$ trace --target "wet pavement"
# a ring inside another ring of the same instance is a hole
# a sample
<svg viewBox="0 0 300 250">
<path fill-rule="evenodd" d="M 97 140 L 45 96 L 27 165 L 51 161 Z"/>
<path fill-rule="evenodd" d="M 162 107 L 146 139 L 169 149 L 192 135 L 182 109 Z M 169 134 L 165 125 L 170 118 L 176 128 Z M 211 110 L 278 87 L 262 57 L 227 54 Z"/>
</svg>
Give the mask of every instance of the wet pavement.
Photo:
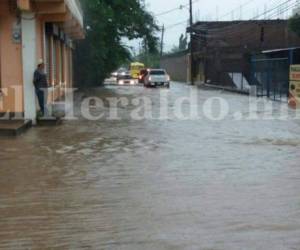
<svg viewBox="0 0 300 250">
<path fill-rule="evenodd" d="M 170 90 L 112 86 L 88 92 L 81 96 L 95 95 L 100 97 L 127 96 L 131 98 L 143 95 L 151 99 L 154 112 L 159 112 L 158 92 L 163 92 L 168 100 L 171 109 L 176 98 L 194 91 L 201 105 L 209 97 L 218 96 L 230 101 L 231 112 L 223 121 L 163 119 L 134 121 L 128 116 L 133 107 L 120 108 L 122 120 L 112 121 L 88 121 L 82 118 L 76 121 L 66 121 L 62 126 L 35 128 L 17 138 L 0 138 L 0 249 L 41 249 L 166 250 L 300 250 L 300 122 L 275 120 L 237 121 L 233 119 L 234 111 L 247 112 L 248 97 L 239 95 L 206 90 L 198 91 L 192 87 L 174 83 Z M 275 104 L 275 109 L 281 105 Z"/>
</svg>

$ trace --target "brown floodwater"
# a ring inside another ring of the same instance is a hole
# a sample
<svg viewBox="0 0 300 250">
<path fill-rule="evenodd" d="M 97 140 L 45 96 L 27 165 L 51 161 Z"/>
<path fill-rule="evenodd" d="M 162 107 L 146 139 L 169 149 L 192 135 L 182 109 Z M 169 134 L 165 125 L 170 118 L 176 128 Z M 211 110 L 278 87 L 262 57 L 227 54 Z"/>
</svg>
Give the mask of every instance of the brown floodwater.
<svg viewBox="0 0 300 250">
<path fill-rule="evenodd" d="M 65 121 L 62 126 L 34 128 L 18 138 L 0 138 L 0 249 L 24 250 L 38 249 L 153 250 L 300 250 L 300 122 L 296 120 L 245 120 L 237 121 L 233 118 L 236 111 L 246 114 L 248 109 L 248 97 L 216 91 L 198 90 L 192 87 L 174 83 L 170 90 L 156 89 L 144 89 L 140 87 L 108 87 L 77 94 L 76 113 L 79 114 L 79 100 L 90 95 L 101 97 L 114 96 L 133 98 L 143 96 L 150 98 L 154 115 L 159 112 L 159 93 L 163 93 L 170 109 L 174 108 L 176 98 L 193 93 L 197 98 L 197 109 L 211 96 L 222 97 L 230 103 L 230 114 L 220 122 L 203 119 L 182 120 L 171 117 L 163 120 L 153 119 L 134 120 L 129 117 L 134 106 L 119 108 L 121 119 L 110 121 L 104 119 L 89 121 L 81 117 L 74 121 Z M 256 112 L 269 116 L 271 111 L 276 113 L 283 104 L 276 103 L 273 110 L 261 110 Z M 111 107 L 106 103 L 104 110 L 108 111 Z"/>
</svg>

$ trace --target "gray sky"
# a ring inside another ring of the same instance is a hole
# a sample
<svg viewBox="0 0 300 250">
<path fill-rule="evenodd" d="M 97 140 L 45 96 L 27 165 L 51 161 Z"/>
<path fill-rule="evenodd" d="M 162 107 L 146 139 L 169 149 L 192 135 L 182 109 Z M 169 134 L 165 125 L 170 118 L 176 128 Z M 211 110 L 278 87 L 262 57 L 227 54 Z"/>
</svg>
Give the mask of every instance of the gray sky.
<svg viewBox="0 0 300 250">
<path fill-rule="evenodd" d="M 285 11 L 285 9 L 293 6 L 298 0 L 292 0 L 281 7 L 281 12 L 285 12 L 284 14 L 280 14 L 280 9 L 275 10 L 265 15 L 262 15 L 266 10 L 270 10 L 275 7 L 288 1 L 289 0 L 194 0 L 194 17 L 195 21 L 200 20 L 228 20 L 251 19 L 255 16 L 261 15 L 261 19 L 272 17 L 273 18 L 286 18 L 290 15 L 291 11 Z M 165 40 L 165 50 L 168 51 L 176 44 L 177 46 L 180 35 L 185 32 L 186 27 L 186 23 L 172 27 L 171 25 L 188 20 L 189 15 L 188 8 L 182 8 L 184 9 L 174 11 L 168 14 L 157 16 L 156 18 L 159 25 L 165 25 L 166 29 Z M 155 15 L 175 8 L 179 8 L 180 5 L 187 5 L 190 0 L 146 0 L 147 8 Z M 138 50 L 138 41 L 128 43 Z"/>
</svg>

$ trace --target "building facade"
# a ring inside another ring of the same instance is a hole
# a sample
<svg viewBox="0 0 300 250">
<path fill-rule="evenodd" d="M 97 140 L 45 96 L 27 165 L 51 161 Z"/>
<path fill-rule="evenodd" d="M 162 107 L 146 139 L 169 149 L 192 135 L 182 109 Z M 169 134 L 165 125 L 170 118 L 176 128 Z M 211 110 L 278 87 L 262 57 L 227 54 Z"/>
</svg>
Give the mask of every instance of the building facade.
<svg viewBox="0 0 300 250">
<path fill-rule="evenodd" d="M 188 62 L 187 49 L 183 51 L 168 55 L 164 55 L 164 56 L 160 58 L 160 67 L 166 69 L 172 78 L 173 81 L 184 82 L 188 81 L 190 72 L 188 70 L 189 60 Z"/>
<path fill-rule="evenodd" d="M 73 43 L 74 39 L 84 39 L 83 16 L 78 0 L 0 0 L 0 114 L 5 115 L 16 116 L 35 121 L 38 108 L 33 83 L 33 74 L 40 59 L 45 62 L 48 79 L 50 85 L 48 102 L 52 102 L 64 96 L 66 88 L 72 87 L 73 77 L 72 52 L 74 48 Z"/>
<path fill-rule="evenodd" d="M 233 87 L 244 83 L 236 83 L 243 80 L 249 86 L 251 75 L 251 60 L 252 56 L 263 51 L 268 50 L 296 47 L 300 45 L 300 38 L 294 32 L 290 31 L 287 20 L 252 20 L 250 21 L 231 21 L 199 22 L 193 26 L 193 37 L 192 44 L 194 48 L 195 54 L 193 58 L 194 68 L 194 72 L 193 76 L 196 80 L 201 79 L 212 84 Z"/>
</svg>

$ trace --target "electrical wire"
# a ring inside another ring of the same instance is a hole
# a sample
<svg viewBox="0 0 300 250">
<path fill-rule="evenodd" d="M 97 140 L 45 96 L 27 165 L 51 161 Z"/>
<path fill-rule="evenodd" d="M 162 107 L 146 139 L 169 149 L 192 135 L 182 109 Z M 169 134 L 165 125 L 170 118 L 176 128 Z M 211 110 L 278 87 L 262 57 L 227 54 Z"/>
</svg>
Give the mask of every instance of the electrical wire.
<svg viewBox="0 0 300 250">
<path fill-rule="evenodd" d="M 235 30 L 227 31 L 214 31 L 211 33 L 216 33 L 214 34 L 208 34 L 207 38 L 208 37 L 221 37 L 230 35 L 234 35 L 238 33 L 241 34 L 241 31 L 236 29 Z M 280 14 L 286 13 L 287 12 L 294 8 L 296 5 L 295 3 L 291 3 L 290 5 L 285 6 L 285 7 Z M 279 14 L 277 13 L 272 13 L 267 16 L 267 18 L 272 20 L 274 18 Z M 246 32 L 251 35 L 251 31 L 255 28 L 252 27 L 252 28 L 244 30 L 242 32 Z M 249 20 L 252 21 L 254 23 L 261 24 L 262 21 L 258 20 Z M 241 26 L 239 25 L 244 24 L 242 23 L 238 25 Z M 244 23 L 247 22 L 246 20 Z M 211 32 L 210 30 L 208 31 Z"/>
<path fill-rule="evenodd" d="M 175 8 L 159 13 L 153 16 L 158 17 L 169 14 L 175 11 L 181 10 L 181 9 L 186 7 L 190 5 L 188 4 L 184 4 L 186 5 L 180 5 L 179 7 Z M 193 3 L 199 2 L 201 0 L 194 0 Z"/>
<path fill-rule="evenodd" d="M 167 29 L 171 29 L 175 27 L 180 25 L 187 24 L 187 22 L 190 20 L 188 19 L 184 21 L 183 21 L 170 25 L 164 28 Z"/>
<path fill-rule="evenodd" d="M 194 34 L 194 39 L 200 41 L 204 38 L 221 38 L 225 36 L 238 34 L 240 38 L 244 40 L 253 38 L 253 32 L 256 31 L 257 27 L 251 27 L 250 29 L 241 31 L 242 30 L 238 30 L 234 32 L 222 34 L 223 35 L 206 35 L 204 34 L 200 35 Z M 294 7 L 298 5 L 295 3 L 290 4 L 292 5 L 286 6 L 286 8 L 282 10 L 282 13 L 284 13 L 294 8 Z M 271 18 L 277 15 L 279 15 L 275 13 L 273 13 L 273 14 L 268 17 Z M 243 33 L 246 33 L 246 35 L 243 35 Z M 257 23 L 259 22 L 258 20 Z M 274 33 L 276 32 L 275 30 Z M 198 37 L 200 38 L 197 38 Z"/>
<path fill-rule="evenodd" d="M 234 24 L 221 28 L 219 28 L 209 29 L 210 33 L 211 32 L 217 31 L 216 32 L 220 31 L 224 31 L 229 30 L 234 28 L 234 29 L 242 24 L 246 21 L 252 21 L 259 20 L 260 17 L 264 16 L 269 13 L 275 11 L 276 11 L 280 8 L 286 4 L 287 4 L 294 0 L 286 0 L 286 1 L 280 4 L 275 7 L 264 12 L 248 20 L 242 21 L 238 21 L 236 22 L 238 23 Z M 278 2 L 280 2 L 279 0 Z"/>
<path fill-rule="evenodd" d="M 253 27 L 247 30 L 244 30 L 242 34 L 240 30 L 236 30 L 237 27 L 246 22 L 247 22 L 247 20 L 244 21 L 236 23 L 238 24 L 231 25 L 229 30 L 227 30 L 228 26 L 224 28 L 217 28 L 213 30 L 209 30 L 210 33 L 217 33 L 215 34 L 204 34 L 200 35 L 194 34 L 196 40 L 201 40 L 203 37 L 208 38 L 221 38 L 225 36 L 226 35 L 232 35 L 239 34 L 242 40 L 251 39 L 253 36 L 252 31 L 256 31 L 257 27 Z M 253 21 L 259 23 L 257 19 L 263 16 L 265 16 L 265 19 L 270 19 L 283 14 L 295 7 L 298 6 L 298 3 L 291 3 L 292 0 L 289 0 L 282 3 L 281 3 L 275 7 L 268 10 L 260 14 L 249 20 L 248 21 Z M 167 31 L 175 27 L 180 25 L 187 24 L 188 20 L 187 20 L 180 22 L 170 25 L 166 27 L 166 31 Z M 283 6 L 285 7 L 281 9 L 280 13 L 277 12 Z M 282 1 L 276 1 L 276 4 L 277 4 Z M 266 14 L 270 13 L 267 17 Z M 243 33 L 247 33 L 244 36 Z M 288 5 L 284 6 L 286 5 L 284 4 L 290 4 Z M 272 13 L 275 11 L 276 13 Z M 231 30 L 234 29 L 235 27 L 235 30 Z M 196 37 L 199 36 L 199 38 Z"/>
<path fill-rule="evenodd" d="M 220 17 L 220 19 L 222 19 L 230 15 L 234 12 L 240 9 L 241 8 L 243 8 L 255 1 L 256 0 L 252 0 L 248 1 L 236 8 L 228 12 Z"/>
<path fill-rule="evenodd" d="M 171 29 L 180 25 L 186 24 L 188 21 L 189 20 L 184 20 L 186 21 L 183 21 L 166 26 L 165 30 L 166 29 Z M 260 14 L 249 20 L 253 20 L 257 19 L 262 16 L 264 16 L 268 13 L 274 10 L 275 9 L 270 9 L 272 10 L 268 10 Z M 232 26 L 239 25 L 237 24 L 242 23 L 244 22 L 239 22 L 239 23 L 229 26 L 227 26 L 223 28 L 217 28 L 214 30 L 223 30 L 228 29 Z M 280 5 L 275 7 L 276 10 L 286 3 L 290 2 L 293 0 L 289 0 L 285 2 L 280 4 Z M 250 0 L 250 1 L 245 3 L 244 5 L 249 4 L 251 4 L 249 3 L 255 0 Z M 232 11 L 224 15 L 223 17 L 227 15 L 232 12 Z M 275 3 L 277 4 L 282 0 L 278 1 Z M 213 29 L 209 30 L 212 31 L 213 31 Z M 245 21 L 247 21 L 246 19 Z"/>
</svg>

